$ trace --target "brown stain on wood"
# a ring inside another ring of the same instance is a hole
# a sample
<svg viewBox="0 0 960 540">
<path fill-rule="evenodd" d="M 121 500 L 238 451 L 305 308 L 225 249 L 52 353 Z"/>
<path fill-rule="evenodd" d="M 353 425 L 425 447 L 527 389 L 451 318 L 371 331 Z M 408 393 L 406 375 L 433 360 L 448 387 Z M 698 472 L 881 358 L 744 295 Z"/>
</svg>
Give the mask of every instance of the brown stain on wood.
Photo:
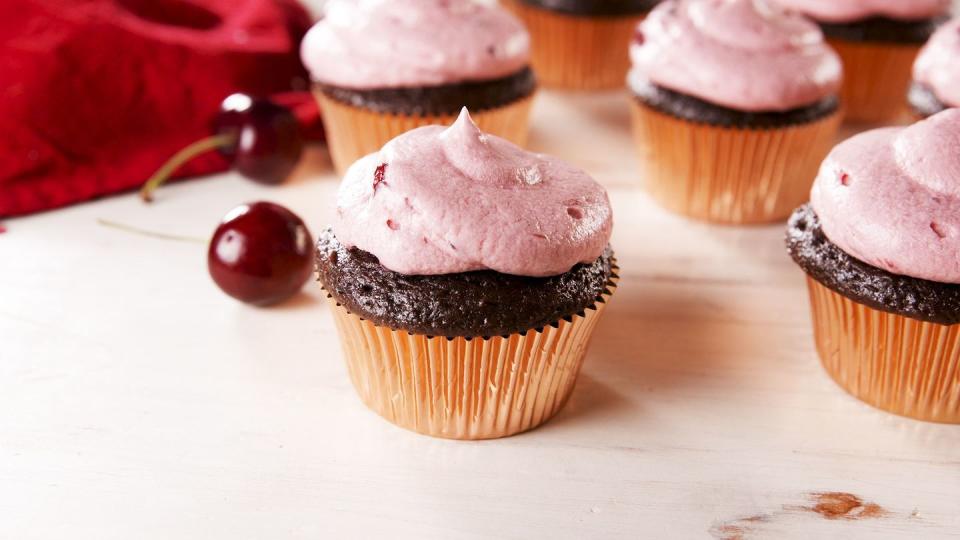
<svg viewBox="0 0 960 540">
<path fill-rule="evenodd" d="M 745 529 L 737 525 L 728 524 L 718 526 L 711 529 L 711 534 L 718 540 L 744 540 Z"/>
<path fill-rule="evenodd" d="M 853 494 L 845 492 L 814 492 L 808 494 L 813 506 L 802 506 L 784 505 L 781 511 L 728 520 L 716 524 L 708 531 L 717 540 L 745 540 L 755 536 L 762 524 L 776 521 L 782 517 L 799 512 L 815 514 L 825 519 L 832 520 L 851 520 L 874 519 L 886 517 L 891 514 L 879 505 L 872 502 L 865 502 L 859 497 Z"/>
<path fill-rule="evenodd" d="M 824 518 L 832 520 L 842 519 L 849 520 L 872 519 L 884 517 L 888 512 L 879 505 L 871 502 L 866 503 L 859 497 L 850 493 L 842 492 L 819 492 L 809 494 L 815 504 L 811 507 L 804 507 L 804 509 L 818 514 Z"/>
<path fill-rule="evenodd" d="M 718 540 L 744 540 L 752 532 L 752 525 L 768 521 L 768 516 L 764 515 L 754 515 L 713 526 L 710 530 L 711 535 Z"/>
</svg>

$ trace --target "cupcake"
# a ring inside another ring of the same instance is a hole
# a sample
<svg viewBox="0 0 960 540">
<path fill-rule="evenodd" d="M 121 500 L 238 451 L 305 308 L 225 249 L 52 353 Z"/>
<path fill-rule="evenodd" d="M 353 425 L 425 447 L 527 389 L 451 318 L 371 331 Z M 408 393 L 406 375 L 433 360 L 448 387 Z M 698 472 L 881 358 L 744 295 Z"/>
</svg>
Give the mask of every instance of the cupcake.
<svg viewBox="0 0 960 540">
<path fill-rule="evenodd" d="M 911 82 L 911 67 L 920 49 L 949 12 L 950 0 L 775 0 L 782 5 L 805 14 L 817 21 L 830 43 L 841 56 L 845 71 L 844 83 L 841 94 L 847 119 L 854 122 L 887 122 L 901 119 L 906 109 L 905 94 Z"/>
<path fill-rule="evenodd" d="M 330 0 L 321 19 L 303 39 L 301 55 L 314 80 L 334 166 L 340 173 L 362 156 L 377 150 L 397 135 L 419 126 L 451 123 L 464 105 L 474 112 L 475 120 L 483 129 L 523 146 L 526 142 L 528 119 L 536 84 L 529 62 L 529 37 L 521 22 L 500 8 L 467 0 Z"/>
<path fill-rule="evenodd" d="M 624 79 L 629 67 L 627 48 L 636 25 L 660 0 L 503 0 L 503 4 L 524 21 L 532 36 L 532 58 L 539 80 L 546 86 L 565 89 L 589 90 L 622 88 Z"/>
<path fill-rule="evenodd" d="M 960 17 L 941 27 L 924 47 L 918 57 L 913 70 L 913 79 L 908 98 L 914 113 L 924 119 L 951 107 L 960 107 Z"/>
<path fill-rule="evenodd" d="M 818 166 L 829 150 L 840 120 L 838 93 L 842 67 L 836 54 L 826 45 L 817 26 L 801 17 L 752 0 L 671 0 L 658 6 L 638 28 L 630 49 L 633 66 L 628 78 L 632 99 L 633 122 L 645 182 L 650 195 L 665 208 L 697 219 L 730 224 L 760 223 L 785 219 L 796 206 L 805 201 Z"/>
<path fill-rule="evenodd" d="M 459 439 L 483 439 L 507 436 L 536 427 L 554 415 L 571 395 L 592 331 L 616 285 L 616 265 L 608 244 L 613 221 L 606 191 L 584 172 L 550 156 L 528 153 L 504 139 L 483 133 L 464 110 L 451 127 L 427 126 L 403 134 L 350 167 L 339 190 L 334 225 L 319 237 L 317 253 L 318 279 L 327 292 L 352 382 L 365 404 L 396 425 L 428 435 Z"/>
<path fill-rule="evenodd" d="M 789 220 L 787 239 L 788 251 L 808 277 L 816 346 L 825 369 L 848 392 L 872 405 L 897 414 L 930 421 L 960 423 L 960 109 L 951 109 L 907 128 L 888 128 L 863 133 L 837 146 L 823 163 L 811 194 L 810 204 L 800 207 Z"/>
</svg>

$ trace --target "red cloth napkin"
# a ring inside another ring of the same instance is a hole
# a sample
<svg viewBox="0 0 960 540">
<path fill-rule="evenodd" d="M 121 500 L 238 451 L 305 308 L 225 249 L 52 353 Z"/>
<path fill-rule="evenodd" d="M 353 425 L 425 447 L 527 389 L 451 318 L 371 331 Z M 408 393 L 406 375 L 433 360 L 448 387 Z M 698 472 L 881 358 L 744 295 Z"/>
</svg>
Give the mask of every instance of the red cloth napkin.
<svg viewBox="0 0 960 540">
<path fill-rule="evenodd" d="M 307 14 L 294 0 L 1 0 L 0 5 L 0 217 L 20 215 L 58 207 L 140 186 L 161 164 L 182 147 L 211 134 L 211 123 L 222 99 L 237 90 L 261 96 L 292 89 L 306 89 L 307 77 L 297 55 L 300 40 L 311 23 Z M 185 165 L 178 176 L 192 176 L 224 170 L 228 164 L 214 151 Z"/>
</svg>

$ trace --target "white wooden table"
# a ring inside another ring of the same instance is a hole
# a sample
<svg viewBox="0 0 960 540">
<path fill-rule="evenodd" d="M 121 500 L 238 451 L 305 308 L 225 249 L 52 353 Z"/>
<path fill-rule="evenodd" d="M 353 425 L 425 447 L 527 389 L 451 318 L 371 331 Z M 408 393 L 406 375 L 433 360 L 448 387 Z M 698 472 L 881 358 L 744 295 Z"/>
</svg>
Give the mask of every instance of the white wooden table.
<svg viewBox="0 0 960 540">
<path fill-rule="evenodd" d="M 669 215 L 655 207 L 639 189 L 624 94 L 587 97 L 542 93 L 535 108 L 532 145 L 580 164 L 608 186 L 615 209 L 614 245 L 623 269 L 621 285 L 601 323 L 573 398 L 557 418 L 534 432 L 503 440 L 471 443 L 431 439 L 395 428 L 364 408 L 350 387 L 328 311 L 315 284 L 281 308 L 258 309 L 239 304 L 218 291 L 207 276 L 204 243 L 222 214 L 239 202 L 269 198 L 291 207 L 317 232 L 328 222 L 337 181 L 321 151 L 313 152 L 293 181 L 277 189 L 263 188 L 231 174 L 164 188 L 149 208 L 132 194 L 6 223 L 0 239 L 0 539 L 344 538 L 960 538 L 960 426 L 931 425 L 887 415 L 849 397 L 826 376 L 814 354 L 803 276 L 783 252 L 782 225 L 753 228 L 710 227 Z M 197 240 L 179 241 L 148 237 L 98 224 L 99 219 Z"/>
</svg>

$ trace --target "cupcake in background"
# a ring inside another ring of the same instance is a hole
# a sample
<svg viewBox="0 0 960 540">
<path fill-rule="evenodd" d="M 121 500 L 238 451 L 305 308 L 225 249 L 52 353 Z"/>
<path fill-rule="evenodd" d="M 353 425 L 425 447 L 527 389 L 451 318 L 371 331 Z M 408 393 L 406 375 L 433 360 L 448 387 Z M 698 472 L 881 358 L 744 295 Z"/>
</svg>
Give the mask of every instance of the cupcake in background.
<svg viewBox="0 0 960 540">
<path fill-rule="evenodd" d="M 621 89 L 629 67 L 629 60 L 626 50 L 636 25 L 660 0 L 502 0 L 503 4 L 523 20 L 531 33 L 533 65 L 542 84 L 552 88 L 584 90 Z"/>
<path fill-rule="evenodd" d="M 950 0 L 774 0 L 785 7 L 805 14 L 817 21 L 830 43 L 840 55 L 844 64 L 845 78 L 841 95 L 844 103 L 846 119 L 853 122 L 879 123 L 900 120 L 906 111 L 905 95 L 911 82 L 911 68 L 921 47 L 945 19 L 950 9 Z"/>
<path fill-rule="evenodd" d="M 381 416 L 402 427 L 432 436 L 461 439 L 483 439 L 507 436 L 536 427 L 558 412 L 572 392 L 593 328 L 614 289 L 617 269 L 609 245 L 613 219 L 606 191 L 584 172 L 553 157 L 529 153 L 501 138 L 481 132 L 465 110 L 453 125 L 421 127 L 395 138 L 380 151 L 364 157 L 349 169 L 338 192 L 335 224 L 318 240 L 317 271 L 329 298 L 352 382 L 363 401 Z"/>
<path fill-rule="evenodd" d="M 825 369 L 848 392 L 872 405 L 902 415 L 937 422 L 960 423 L 960 109 L 951 109 L 907 128 L 887 128 L 863 133 L 838 145 L 823 163 L 812 191 L 810 204 L 797 210 L 788 224 L 787 247 L 795 262 L 807 273 L 817 350 Z"/>
<path fill-rule="evenodd" d="M 632 99 L 633 122 L 646 189 L 659 204 L 672 211 L 706 221 L 734 224 L 761 223 L 785 219 L 796 206 L 806 200 L 820 162 L 829 150 L 840 121 L 840 103 L 837 96 L 841 80 L 841 64 L 836 54 L 826 45 L 817 26 L 802 17 L 753 0 L 671 0 L 658 6 L 637 30 L 630 49 L 633 67 L 628 78 Z"/>
<path fill-rule="evenodd" d="M 914 113 L 923 118 L 931 116 L 948 108 L 960 107 L 960 17 L 942 26 L 924 47 L 918 57 L 913 70 L 913 80 L 908 97 Z"/>
<path fill-rule="evenodd" d="M 416 127 L 437 123 L 450 124 L 464 105 L 474 112 L 476 121 L 483 129 L 521 145 L 526 143 L 529 114 L 537 82 L 529 65 L 530 50 L 529 36 L 520 21 L 499 7 L 470 0 L 330 0 L 323 15 L 302 41 L 301 58 L 313 77 L 334 165 L 341 173 L 357 159 L 380 148 L 393 137 Z"/>
</svg>

